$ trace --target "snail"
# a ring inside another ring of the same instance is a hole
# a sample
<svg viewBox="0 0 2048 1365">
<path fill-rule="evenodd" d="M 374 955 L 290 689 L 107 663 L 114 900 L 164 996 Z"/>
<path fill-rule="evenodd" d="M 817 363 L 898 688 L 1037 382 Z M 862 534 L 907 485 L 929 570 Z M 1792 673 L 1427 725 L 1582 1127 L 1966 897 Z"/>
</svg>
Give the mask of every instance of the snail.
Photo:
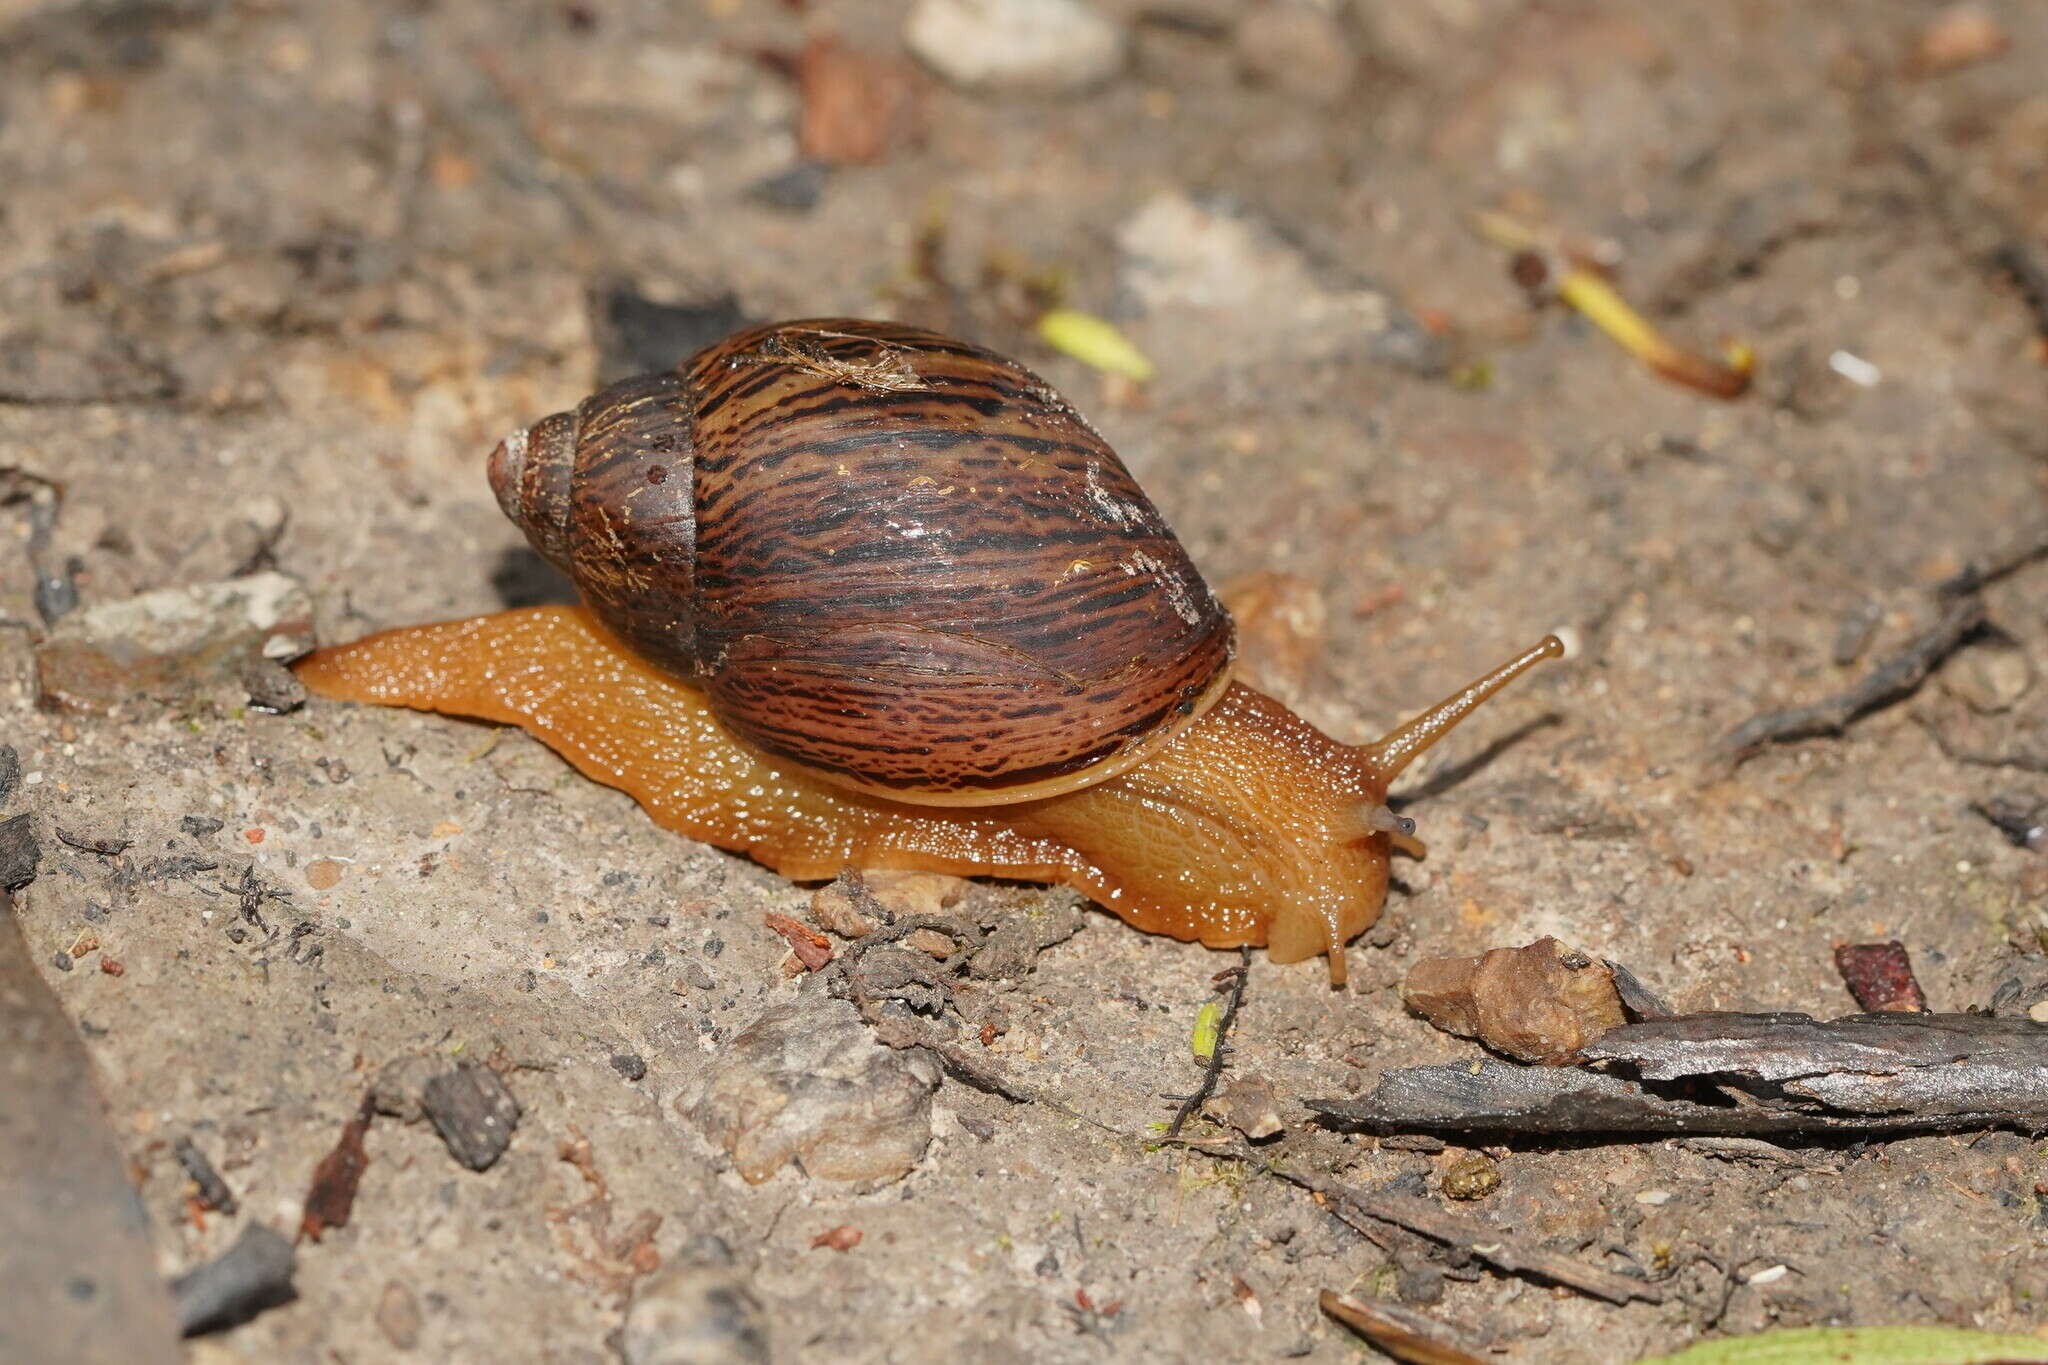
<svg viewBox="0 0 2048 1365">
<path fill-rule="evenodd" d="M 572 578 L 583 601 L 390 630 L 309 654 L 296 671 L 314 694 L 519 724 L 592 778 L 630 793 L 658 825 L 752 857 L 791 879 L 827 879 L 849 865 L 1068 883 L 1137 927 L 1217 947 L 1264 945 L 1276 962 L 1326 955 L 1333 984 L 1344 983 L 1344 944 L 1380 915 L 1393 845 L 1421 855 L 1412 820 L 1389 811 L 1387 787 L 1408 764 L 1508 681 L 1564 648 L 1553 635 L 1367 746 L 1344 746 L 1232 677 L 1234 623 L 1106 441 L 1046 383 L 1015 362 L 976 346 L 895 323 L 821 318 L 743 330 L 665 372 L 624 379 L 506 439 L 489 457 L 489 483 L 537 552 Z"/>
</svg>

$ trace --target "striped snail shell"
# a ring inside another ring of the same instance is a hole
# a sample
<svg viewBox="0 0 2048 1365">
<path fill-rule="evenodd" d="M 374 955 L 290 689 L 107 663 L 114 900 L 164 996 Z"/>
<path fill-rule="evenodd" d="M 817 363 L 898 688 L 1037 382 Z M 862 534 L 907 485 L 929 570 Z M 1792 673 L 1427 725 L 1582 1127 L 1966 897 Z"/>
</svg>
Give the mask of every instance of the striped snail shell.
<svg viewBox="0 0 2048 1365">
<path fill-rule="evenodd" d="M 1095 783 L 1133 767 L 1226 690 L 1233 649 L 1233 623 L 1108 443 L 1043 381 L 1020 365 L 985 349 L 905 325 L 823 318 L 756 327 L 706 348 L 668 372 L 627 378 L 505 440 L 490 458 L 489 477 L 501 505 L 543 556 L 570 576 L 595 617 L 643 658 L 698 683 L 720 721 L 743 739 L 839 785 L 916 804 L 985 805 L 1035 799 Z"/>
</svg>

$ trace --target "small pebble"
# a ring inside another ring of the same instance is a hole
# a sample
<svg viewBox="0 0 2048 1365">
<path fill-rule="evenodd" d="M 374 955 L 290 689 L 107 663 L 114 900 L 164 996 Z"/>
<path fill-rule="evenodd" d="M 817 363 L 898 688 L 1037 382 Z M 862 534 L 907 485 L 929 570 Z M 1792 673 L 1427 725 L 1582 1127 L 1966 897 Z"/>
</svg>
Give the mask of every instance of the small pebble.
<svg viewBox="0 0 2048 1365">
<path fill-rule="evenodd" d="M 637 1082 L 645 1077 L 647 1070 L 645 1061 L 637 1055 L 626 1053 L 614 1054 L 610 1059 L 610 1064 L 615 1071 L 627 1080 Z"/>
<path fill-rule="evenodd" d="M 237 675 L 254 709 L 271 714 L 286 714 L 304 705 L 307 699 L 306 689 L 295 674 L 280 661 L 257 654 L 244 661 Z"/>
<path fill-rule="evenodd" d="M 8 801 L 21 781 L 22 773 L 17 752 L 12 746 L 0 746 L 0 806 Z"/>
<path fill-rule="evenodd" d="M 2048 1024 L 2048 999 L 2044 999 L 2029 1007 L 2027 1014 L 2032 1021 L 2042 1024 Z"/>
<path fill-rule="evenodd" d="M 379 1330 L 393 1347 L 399 1350 L 411 1350 L 417 1343 L 424 1321 L 416 1298 L 409 1288 L 397 1280 L 387 1282 L 381 1295 L 375 1317 Z"/>
<path fill-rule="evenodd" d="M 757 181 L 746 190 L 746 197 L 766 207 L 788 213 L 804 214 L 815 208 L 822 196 L 830 175 L 830 168 L 822 162 L 804 160 L 781 172 Z"/>
<path fill-rule="evenodd" d="M 905 42 L 913 53 L 951 83 L 968 88 L 1002 92 L 1052 94 L 1078 91 L 1104 82 L 1121 70 L 1127 57 L 1124 33 L 1083 0 L 919 0 L 906 23 Z"/>
<path fill-rule="evenodd" d="M 1351 41 L 1337 17 L 1326 7 L 1304 0 L 1261 0 L 1247 8 L 1237 28 L 1234 40 L 1239 66 L 1250 78 L 1316 104 L 1335 102 L 1351 87 L 1358 61 Z"/>
<path fill-rule="evenodd" d="M 67 951 L 59 950 L 53 954 L 52 959 L 53 966 L 58 970 L 67 972 L 72 970 L 74 964 L 71 956 Z"/>
<path fill-rule="evenodd" d="M 1498 1164 L 1481 1153 L 1470 1153 L 1455 1160 L 1444 1170 L 1441 1180 L 1442 1189 L 1446 1197 L 1456 1200 L 1476 1200 L 1492 1193 L 1499 1187 L 1501 1180 Z"/>
<path fill-rule="evenodd" d="M 2025 651 L 2015 644 L 1998 640 L 1990 640 L 1963 651 L 1941 674 L 1943 688 L 1978 714 L 1998 714 L 2009 710 L 2023 698 L 2034 683 L 2034 668 Z"/>
</svg>

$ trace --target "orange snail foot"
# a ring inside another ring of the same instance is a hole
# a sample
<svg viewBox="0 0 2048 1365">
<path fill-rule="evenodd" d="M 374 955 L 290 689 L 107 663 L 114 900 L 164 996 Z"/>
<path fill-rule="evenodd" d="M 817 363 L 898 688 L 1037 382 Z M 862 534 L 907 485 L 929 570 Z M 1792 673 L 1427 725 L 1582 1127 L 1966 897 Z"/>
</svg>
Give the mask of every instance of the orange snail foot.
<svg viewBox="0 0 2048 1365">
<path fill-rule="evenodd" d="M 1224 876 L 1213 864 L 1242 834 L 1175 807 L 1164 812 L 1145 782 L 1122 779 L 1013 807 L 918 807 L 834 786 L 739 742 L 717 721 L 700 691 L 646 664 L 617 643 L 580 607 L 542 607 L 393 630 L 318 651 L 295 666 L 310 691 L 331 700 L 390 705 L 516 724 L 550 746 L 588 777 L 627 792 L 662 827 L 752 857 L 793 880 L 826 880 L 847 865 L 1070 884 L 1136 928 L 1219 947 L 1264 946 L 1282 963 L 1332 952 L 1333 980 L 1345 975 L 1330 929 L 1315 915 L 1233 913 L 1180 896 L 1193 870 L 1203 882 Z M 1214 743 L 1178 756 L 1180 764 L 1199 767 L 1215 760 Z M 1256 870 L 1259 885 L 1287 884 L 1286 867 L 1278 863 Z"/>
</svg>

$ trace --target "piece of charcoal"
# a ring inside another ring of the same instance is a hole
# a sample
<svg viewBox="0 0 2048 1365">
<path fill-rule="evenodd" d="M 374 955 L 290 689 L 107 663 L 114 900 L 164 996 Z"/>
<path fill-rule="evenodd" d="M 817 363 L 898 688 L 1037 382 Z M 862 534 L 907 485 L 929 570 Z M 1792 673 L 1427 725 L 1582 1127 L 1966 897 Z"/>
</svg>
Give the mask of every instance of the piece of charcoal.
<svg viewBox="0 0 2048 1365">
<path fill-rule="evenodd" d="M 25 813 L 0 821 L 0 885 L 10 891 L 18 890 L 32 882 L 37 874 L 41 849 L 32 824 L 32 817 Z"/>
<path fill-rule="evenodd" d="M 296 1255 L 290 1241 L 268 1226 L 251 1223 L 228 1251 L 171 1282 L 181 1334 L 189 1337 L 246 1322 L 264 1310 L 291 1301 L 296 1295 L 292 1284 Z"/>
<path fill-rule="evenodd" d="M 238 1211 L 238 1202 L 227 1184 L 213 1165 L 187 1136 L 177 1140 L 173 1147 L 173 1154 L 198 1188 L 198 1197 L 206 1207 L 223 1214 L 231 1215 Z"/>
<path fill-rule="evenodd" d="M 521 1106 L 494 1070 L 472 1062 L 464 1062 L 452 1071 L 433 1077 L 423 1085 L 421 1105 L 457 1161 L 471 1170 L 485 1171 L 502 1155 L 523 1112 Z"/>
</svg>

